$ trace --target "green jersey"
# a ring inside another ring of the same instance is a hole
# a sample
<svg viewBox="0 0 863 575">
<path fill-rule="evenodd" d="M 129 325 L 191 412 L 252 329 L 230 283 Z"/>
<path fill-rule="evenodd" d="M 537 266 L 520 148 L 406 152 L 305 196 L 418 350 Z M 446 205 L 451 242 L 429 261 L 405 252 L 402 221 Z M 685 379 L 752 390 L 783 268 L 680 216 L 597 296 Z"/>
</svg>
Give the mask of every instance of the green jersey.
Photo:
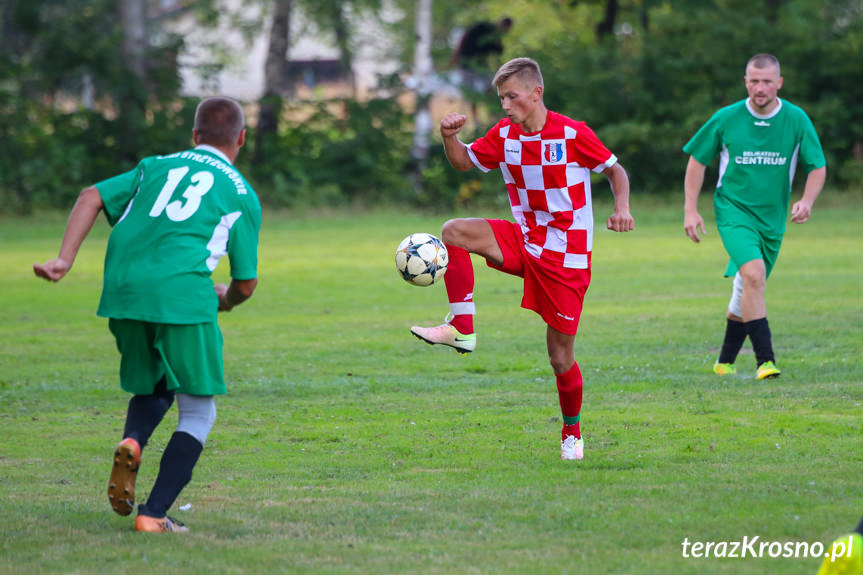
<svg viewBox="0 0 863 575">
<path fill-rule="evenodd" d="M 802 109 L 787 101 L 779 100 L 776 108 L 768 116 L 755 113 L 746 99 L 721 109 L 696 133 L 682 150 L 707 166 L 718 153 L 720 157 L 719 174 L 714 202 L 718 225 L 750 224 L 766 236 L 781 237 L 784 233 L 792 181 L 799 162 L 806 172 L 825 166 L 826 162 L 817 134 L 811 121 Z"/>
<path fill-rule="evenodd" d="M 134 170 L 96 184 L 109 222 L 113 227 L 106 250 L 103 289 L 98 310 L 99 316 L 169 324 L 192 324 L 216 321 L 218 299 L 210 277 L 222 256 L 229 256 L 231 278 L 243 280 L 257 278 L 257 248 L 262 208 L 254 191 L 223 153 L 211 146 L 199 146 L 195 149 L 164 156 L 144 158 Z"/>
</svg>

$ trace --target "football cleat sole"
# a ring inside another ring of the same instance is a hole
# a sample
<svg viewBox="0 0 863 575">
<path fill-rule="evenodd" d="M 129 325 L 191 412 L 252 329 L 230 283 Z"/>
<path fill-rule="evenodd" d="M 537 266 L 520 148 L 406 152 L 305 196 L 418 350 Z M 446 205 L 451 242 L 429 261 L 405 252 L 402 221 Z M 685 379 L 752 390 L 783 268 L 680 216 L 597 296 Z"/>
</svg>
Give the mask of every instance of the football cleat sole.
<svg viewBox="0 0 863 575">
<path fill-rule="evenodd" d="M 141 458 L 141 449 L 134 439 L 128 438 L 120 442 L 115 449 L 113 460 L 113 465 L 108 487 L 108 498 L 112 508 L 118 515 L 125 516 L 130 514 L 134 508 L 135 496 L 135 484 Z"/>
</svg>

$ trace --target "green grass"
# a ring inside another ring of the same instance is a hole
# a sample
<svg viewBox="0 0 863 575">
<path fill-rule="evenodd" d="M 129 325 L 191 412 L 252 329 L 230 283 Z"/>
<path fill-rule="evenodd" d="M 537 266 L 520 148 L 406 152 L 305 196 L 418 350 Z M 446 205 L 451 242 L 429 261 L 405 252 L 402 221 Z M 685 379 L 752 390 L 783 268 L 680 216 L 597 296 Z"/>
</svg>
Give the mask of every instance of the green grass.
<svg viewBox="0 0 863 575">
<path fill-rule="evenodd" d="M 33 278 L 30 265 L 56 254 L 65 219 L 58 216 L 0 221 L 0 294 L 0 573 L 329 573 L 814 574 L 818 559 L 683 559 L 682 541 L 738 541 L 755 535 L 766 541 L 828 542 L 855 526 L 863 511 L 861 434 L 863 430 L 863 309 L 860 240 L 863 202 L 825 204 L 805 226 L 790 226 L 780 259 L 768 286 L 769 315 L 782 378 L 758 383 L 752 354 L 739 358 L 740 376 L 719 379 L 709 372 L 721 340 L 730 283 L 720 277 L 726 260 L 714 226 L 698 247 L 684 237 L 680 207 L 634 201 L 637 231 L 623 235 L 596 229 L 593 278 L 576 343 L 576 355 L 585 376 L 585 461 L 559 461 L 560 413 L 544 346 L 544 326 L 537 315 L 519 308 L 521 282 L 476 263 L 479 346 L 469 357 L 424 345 L 408 334 L 409 325 L 438 323 L 447 311 L 444 288 L 411 288 L 397 277 L 392 258 L 396 244 L 409 232 L 438 230 L 444 218 L 398 213 L 332 214 L 326 219 L 265 214 L 260 254 L 260 287 L 252 300 L 221 318 L 229 394 L 218 400 L 219 416 L 193 480 L 172 513 L 191 528 L 189 536 L 142 536 L 131 533 L 131 520 L 113 515 L 104 496 L 111 452 L 122 431 L 127 398 L 117 383 L 118 357 L 104 319 L 95 317 L 107 225 L 99 221 L 69 276 L 56 286 Z M 177 416 L 173 410 L 145 450 L 138 499 L 146 497 Z M 600 206 L 596 218 L 604 222 L 608 206 Z"/>
</svg>

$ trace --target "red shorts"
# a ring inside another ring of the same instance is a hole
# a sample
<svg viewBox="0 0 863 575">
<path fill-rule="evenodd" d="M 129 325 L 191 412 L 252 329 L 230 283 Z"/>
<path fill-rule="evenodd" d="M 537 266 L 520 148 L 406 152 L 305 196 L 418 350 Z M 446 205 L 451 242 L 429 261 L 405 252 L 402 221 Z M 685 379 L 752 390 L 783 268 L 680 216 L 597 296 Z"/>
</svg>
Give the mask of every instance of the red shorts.
<svg viewBox="0 0 863 575">
<path fill-rule="evenodd" d="M 542 317 L 546 324 L 563 333 L 570 335 L 576 335 L 585 294 L 590 283 L 591 273 L 590 269 L 571 269 L 540 260 L 527 252 L 524 243 L 524 237 L 518 224 L 505 220 L 496 220 L 488 219 L 503 254 L 503 264 L 499 266 L 487 260 L 488 266 L 506 273 L 524 278 L 524 292 L 521 307 L 535 311 Z"/>
</svg>

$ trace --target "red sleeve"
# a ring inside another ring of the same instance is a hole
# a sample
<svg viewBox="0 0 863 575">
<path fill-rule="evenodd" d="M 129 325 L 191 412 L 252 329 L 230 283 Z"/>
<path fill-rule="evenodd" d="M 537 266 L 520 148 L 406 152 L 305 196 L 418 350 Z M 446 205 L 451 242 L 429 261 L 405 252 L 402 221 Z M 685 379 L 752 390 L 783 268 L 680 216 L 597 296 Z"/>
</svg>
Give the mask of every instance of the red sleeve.
<svg viewBox="0 0 863 575">
<path fill-rule="evenodd" d="M 592 130 L 585 123 L 580 123 L 576 129 L 576 136 L 573 140 L 569 140 L 571 148 L 569 151 L 574 159 L 581 165 L 595 172 L 600 173 L 617 162 L 617 158 L 609 151 Z"/>
<path fill-rule="evenodd" d="M 500 163 L 504 161 L 504 145 L 505 137 L 500 134 L 506 121 L 502 120 L 489 130 L 486 135 L 476 140 L 468 146 L 468 151 L 472 161 L 480 169 L 485 172 L 499 167 Z"/>
</svg>

